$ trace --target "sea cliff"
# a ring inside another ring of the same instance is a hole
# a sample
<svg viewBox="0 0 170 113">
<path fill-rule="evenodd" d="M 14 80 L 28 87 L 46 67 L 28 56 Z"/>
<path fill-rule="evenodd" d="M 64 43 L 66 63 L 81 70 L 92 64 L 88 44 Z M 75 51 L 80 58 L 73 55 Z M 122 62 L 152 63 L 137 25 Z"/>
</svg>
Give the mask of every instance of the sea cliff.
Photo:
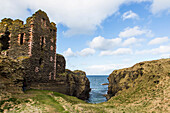
<svg viewBox="0 0 170 113">
<path fill-rule="evenodd" d="M 108 91 L 108 95 L 111 97 L 119 94 L 119 92 L 122 92 L 128 89 L 137 87 L 138 86 L 142 83 L 143 83 L 143 86 L 141 87 L 148 87 L 148 88 L 152 86 L 156 86 L 160 84 L 165 79 L 168 77 L 169 77 L 170 71 L 170 59 L 160 59 L 162 60 L 157 60 L 141 62 L 136 64 L 133 66 L 129 68 L 119 69 L 121 70 L 115 70 L 110 74 L 108 78 L 109 82 Z"/>
<path fill-rule="evenodd" d="M 35 112 L 60 113 L 66 112 L 75 113 L 79 113 L 83 112 L 88 113 L 140 113 L 146 112 L 153 113 L 169 113 L 170 98 L 169 94 L 170 94 L 170 59 L 163 59 L 157 60 L 138 63 L 132 67 L 113 71 L 109 77 L 109 91 L 110 99 L 106 102 L 101 103 L 97 104 L 90 104 L 76 98 L 77 97 L 70 96 L 55 92 L 46 90 L 36 90 L 38 89 L 30 90 L 26 90 L 23 94 L 21 83 L 23 81 L 22 77 L 21 77 L 24 72 L 22 66 L 16 61 L 14 61 L 5 57 L 4 58 L 0 57 L 0 60 L 3 65 L 1 65 L 0 77 L 8 78 L 9 80 L 12 87 L 8 87 L 12 89 L 15 83 L 18 92 L 14 92 L 18 95 L 8 95 L 10 94 L 7 87 L 1 87 L 1 92 L 7 92 L 7 94 L 0 95 L 0 97 L 6 96 L 6 98 L 1 98 L 0 103 L 0 112 L 23 112 L 30 113 Z M 58 83 L 59 86 L 55 87 L 61 88 L 64 88 L 59 90 L 65 92 L 71 95 L 77 96 L 83 95 L 85 86 L 86 85 L 80 85 L 84 80 L 83 84 L 88 84 L 88 80 L 86 80 L 85 72 L 79 71 L 72 71 L 62 68 L 64 72 L 58 73 L 57 76 L 56 82 L 51 86 L 48 88 L 54 88 L 56 83 Z M 13 73 L 16 77 L 16 74 L 20 74 L 15 78 L 17 79 L 12 79 Z M 7 81 L 6 80 L 0 79 L 1 84 Z M 2 70 L 7 70 L 7 74 L 5 71 L 5 77 Z M 18 79 L 20 82 L 14 82 Z M 46 89 L 48 86 L 46 83 Z"/>
<path fill-rule="evenodd" d="M 90 83 L 87 77 L 86 76 L 85 72 L 79 70 L 73 71 L 71 71 L 67 69 L 65 69 L 66 61 L 65 63 L 65 58 L 61 55 L 57 54 L 57 61 L 56 68 L 57 66 L 56 73 L 57 71 L 56 78 L 56 79 L 49 82 L 49 81 L 43 82 L 45 81 L 38 80 L 40 81 L 36 81 L 30 84 L 27 81 L 27 80 L 24 75 L 25 73 L 25 69 L 23 65 L 22 67 L 22 60 L 15 60 L 10 58 L 6 56 L 0 56 L 0 94 L 1 100 L 4 98 L 6 98 L 2 96 L 7 94 L 12 95 L 10 94 L 24 93 L 23 91 L 30 89 L 34 89 L 47 90 L 58 92 L 72 96 L 74 96 L 80 99 L 81 99 L 85 100 L 89 98 L 90 87 Z"/>
</svg>

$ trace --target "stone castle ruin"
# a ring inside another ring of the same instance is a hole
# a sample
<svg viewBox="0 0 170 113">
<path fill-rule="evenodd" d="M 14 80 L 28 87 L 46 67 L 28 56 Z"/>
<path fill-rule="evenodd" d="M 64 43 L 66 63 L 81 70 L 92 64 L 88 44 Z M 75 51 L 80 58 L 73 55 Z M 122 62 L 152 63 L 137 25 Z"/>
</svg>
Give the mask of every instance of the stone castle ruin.
<svg viewBox="0 0 170 113">
<path fill-rule="evenodd" d="M 83 93 L 87 95 L 89 91 L 90 88 L 88 79 L 84 75 L 82 72 L 83 76 L 76 78 L 75 73 L 70 71 L 68 71 L 67 75 L 65 72 L 65 61 L 64 57 L 60 56 L 61 55 L 56 56 L 56 33 L 57 31 L 56 24 L 52 22 L 50 23 L 49 19 L 46 13 L 40 10 L 34 14 L 26 20 L 26 24 L 23 24 L 23 21 L 19 20 L 20 19 L 14 20 L 7 18 L 1 20 L 0 25 L 0 48 L 1 54 L 3 54 L 17 60 L 22 61 L 22 65 L 25 67 L 24 81 L 23 85 L 24 89 L 43 89 L 55 91 L 70 95 L 81 97 L 83 98 L 81 94 L 77 95 L 76 86 L 79 85 L 85 85 L 88 87 L 86 91 L 82 90 L 82 94 Z M 61 76 L 56 73 L 65 73 L 65 74 Z M 57 75 L 58 77 L 55 76 Z"/>
<path fill-rule="evenodd" d="M 30 58 L 27 60 L 23 61 L 23 63 L 27 69 L 26 76 L 28 82 L 34 81 L 35 80 L 39 81 L 44 81 L 51 80 L 55 79 L 56 73 L 56 33 L 57 29 L 55 23 L 52 22 L 50 23 L 49 19 L 46 14 L 46 13 L 40 10 L 39 11 L 35 13 L 32 17 L 27 18 L 26 23 L 27 24 L 23 24 L 23 21 L 19 20 L 6 19 L 6 18 L 1 21 L 0 26 L 0 34 L 1 36 L 0 41 L 2 45 L 1 46 L 1 51 L 9 49 L 4 54 L 18 60 L 23 59 L 25 59 Z"/>
</svg>

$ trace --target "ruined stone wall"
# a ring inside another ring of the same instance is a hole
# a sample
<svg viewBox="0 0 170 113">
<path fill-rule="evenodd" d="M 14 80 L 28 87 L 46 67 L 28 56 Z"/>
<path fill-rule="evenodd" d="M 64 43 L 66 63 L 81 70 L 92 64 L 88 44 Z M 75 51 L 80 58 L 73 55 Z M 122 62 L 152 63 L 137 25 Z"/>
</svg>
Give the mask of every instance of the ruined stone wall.
<svg viewBox="0 0 170 113">
<path fill-rule="evenodd" d="M 4 18 L 6 19 L 1 20 L 0 25 L 0 36 L 1 44 L 4 46 L 8 46 L 5 50 L 9 49 L 7 55 L 14 58 L 15 59 L 19 59 L 20 56 L 27 56 L 28 54 L 29 34 L 30 36 L 29 31 L 29 26 L 30 28 L 29 24 L 25 24 L 24 26 L 23 21 L 19 20 L 20 19 L 15 20 Z M 9 46 L 7 45 L 5 44 L 9 44 Z"/>
<path fill-rule="evenodd" d="M 0 25 L 0 42 L 5 42 L 6 44 L 1 45 L 3 46 L 4 45 L 8 46 L 9 45 L 8 49 L 5 54 L 15 59 L 22 60 L 24 66 L 26 70 L 26 74 L 25 77 L 29 85 L 33 82 L 48 82 L 49 80 L 53 80 L 55 79 L 56 71 L 56 33 L 57 29 L 55 23 L 50 23 L 49 19 L 46 13 L 40 10 L 34 14 L 26 20 L 26 24 L 23 24 L 23 21 L 19 20 L 5 19 L 1 20 Z M 10 39 L 6 41 L 3 40 L 6 39 Z"/>
<path fill-rule="evenodd" d="M 2 46 L 5 51 L 5 54 L 15 59 L 20 60 L 24 68 L 23 82 L 23 86 L 24 90 L 27 89 L 38 89 L 55 91 L 80 98 L 81 99 L 87 99 L 89 96 L 90 86 L 90 82 L 86 76 L 85 72 L 79 71 L 75 71 L 73 72 L 69 70 L 65 70 L 65 66 L 66 62 L 64 57 L 62 55 L 56 54 L 56 35 L 57 29 L 55 23 L 50 23 L 49 19 L 46 13 L 40 10 L 34 14 L 26 20 L 26 24 L 23 24 L 23 21 L 20 20 L 4 19 L 0 22 L 0 41 L 3 45 Z"/>
<path fill-rule="evenodd" d="M 23 93 L 22 89 L 23 83 L 23 75 L 25 74 L 24 69 L 20 63 L 15 60 L 8 58 L 10 57 L 2 56 L 0 54 L 0 104 L 1 102 L 1 101 L 7 98 L 8 99 L 11 95 L 12 94 L 18 94 Z"/>
<path fill-rule="evenodd" d="M 31 17 L 30 17 L 28 21 L 31 21 L 32 32 L 30 36 L 32 41 L 32 43 L 29 47 L 29 51 L 30 57 L 29 59 L 26 59 L 22 62 L 26 65 L 28 65 L 27 69 L 27 73 L 26 78 L 29 85 L 30 83 L 31 82 L 37 82 L 41 83 L 50 81 L 55 79 L 55 76 L 54 76 L 56 68 L 55 67 L 55 63 L 56 45 L 56 30 L 57 30 L 54 23 L 50 23 L 49 19 L 45 12 L 39 10 Z"/>
<path fill-rule="evenodd" d="M 56 57 L 57 61 L 56 59 L 56 72 L 59 73 L 64 73 L 65 71 L 66 64 L 66 60 L 65 60 L 64 56 L 63 56 L 59 54 L 57 54 Z"/>
</svg>

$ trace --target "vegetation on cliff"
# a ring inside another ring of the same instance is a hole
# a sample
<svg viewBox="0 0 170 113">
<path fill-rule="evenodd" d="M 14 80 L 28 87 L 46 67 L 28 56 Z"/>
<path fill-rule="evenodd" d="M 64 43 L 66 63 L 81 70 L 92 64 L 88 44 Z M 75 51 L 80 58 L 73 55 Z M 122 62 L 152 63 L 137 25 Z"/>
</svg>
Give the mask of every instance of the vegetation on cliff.
<svg viewBox="0 0 170 113">
<path fill-rule="evenodd" d="M 110 97 L 113 96 L 108 102 L 115 106 L 120 106 L 122 107 L 117 107 L 123 109 L 126 111 L 132 112 L 136 111 L 141 112 L 169 112 L 170 110 L 170 81 L 170 59 L 162 59 L 160 60 L 147 61 L 136 64 L 132 67 L 113 71 L 108 78 L 109 81 L 108 94 Z"/>
<path fill-rule="evenodd" d="M 60 73 L 57 73 L 57 77 L 55 81 L 48 83 L 39 83 L 36 87 L 36 82 L 32 88 L 34 89 L 48 89 L 52 91 L 31 90 L 27 90 L 24 94 L 23 90 L 24 90 L 26 86 L 24 86 L 24 78 L 25 70 L 23 66 L 22 65 L 22 60 L 14 60 L 6 56 L 1 56 L 0 54 L 0 112 L 22 112 L 20 111 L 27 112 L 39 112 L 43 111 L 54 112 L 66 111 L 67 110 L 62 107 L 62 100 L 60 104 L 58 103 L 60 102 L 54 101 L 58 97 L 52 98 L 55 97 L 50 94 L 54 94 L 62 97 L 66 97 L 67 101 L 75 100 L 77 101 L 73 103 L 85 102 L 78 99 L 74 97 L 70 97 L 59 93 L 53 92 L 54 88 L 57 92 L 60 92 L 68 95 L 75 96 L 81 99 L 87 99 L 89 96 L 90 87 L 90 83 L 87 77 L 86 76 L 85 72 L 81 71 L 77 71 L 73 72 L 67 69 L 65 71 L 65 65 L 66 64 L 62 65 L 63 62 L 62 61 L 60 62 L 58 58 L 58 63 L 63 66 L 64 71 L 63 73 L 63 69 Z M 48 106 L 53 109 L 46 110 L 46 107 L 44 107 L 44 104 Z M 39 105 L 37 101 L 41 103 Z"/>
<path fill-rule="evenodd" d="M 68 69 L 65 69 L 66 64 L 66 60 L 65 60 L 64 56 L 63 56 L 59 54 L 56 55 L 57 60 L 56 63 L 56 67 L 57 75 L 56 80 L 58 84 L 58 85 L 54 87 L 58 87 L 58 92 L 72 96 L 79 97 L 77 98 L 85 100 L 89 98 L 90 87 L 90 83 L 87 77 L 86 78 L 86 73 L 84 71 L 78 70 L 72 71 Z"/>
<path fill-rule="evenodd" d="M 101 103 L 97 104 L 90 104 L 75 97 L 70 96 L 55 92 L 44 90 L 28 90 L 24 93 L 22 92 L 21 81 L 23 81 L 22 77 L 21 77 L 24 72 L 22 66 L 18 62 L 13 60 L 6 57 L 0 56 L 0 65 L 1 69 L 0 74 L 0 84 L 1 82 L 0 88 L 1 92 L 0 93 L 0 112 L 26 112 L 28 113 L 37 112 L 56 113 L 54 112 L 69 113 L 84 113 L 82 112 L 91 113 L 126 113 L 145 112 L 149 112 L 154 113 L 161 112 L 168 113 L 170 110 L 170 100 L 170 78 L 169 80 L 170 74 L 170 59 L 164 59 L 145 62 L 138 63 L 132 67 L 113 71 L 110 75 L 108 79 L 109 79 L 109 90 L 108 92 L 111 97 L 108 102 Z M 56 79 L 61 83 L 66 81 L 70 83 L 66 85 L 68 89 L 69 84 L 73 92 L 77 90 L 78 92 L 78 82 L 76 81 L 77 77 L 83 77 L 80 81 L 85 79 L 85 72 L 79 71 L 78 70 L 73 72 L 66 69 L 64 73 L 59 73 L 58 77 L 62 79 Z M 11 84 L 6 86 L 6 83 Z M 17 92 L 10 92 L 11 91 L 19 91 Z"/>
<path fill-rule="evenodd" d="M 21 64 L 17 61 L 9 58 L 5 56 L 1 56 L 0 54 L 0 101 L 6 99 L 6 97 L 10 98 L 11 94 L 14 94 L 23 93 L 22 91 L 23 79 L 24 69 Z"/>
</svg>

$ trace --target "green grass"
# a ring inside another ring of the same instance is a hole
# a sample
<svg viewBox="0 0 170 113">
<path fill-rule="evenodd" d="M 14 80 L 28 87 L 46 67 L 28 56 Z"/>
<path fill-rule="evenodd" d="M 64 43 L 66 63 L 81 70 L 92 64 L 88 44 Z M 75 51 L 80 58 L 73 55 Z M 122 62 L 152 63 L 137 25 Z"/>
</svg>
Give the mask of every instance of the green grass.
<svg viewBox="0 0 170 113">
<path fill-rule="evenodd" d="M 73 104 L 83 103 L 87 103 L 85 101 L 78 99 L 75 97 L 61 94 L 61 93 L 56 92 L 52 93 L 54 94 L 54 96 L 58 97 L 62 97 L 63 98 L 69 102 Z"/>
<path fill-rule="evenodd" d="M 78 113 L 82 112 L 92 113 L 90 112 L 97 113 L 110 113 L 110 111 L 115 112 L 115 113 L 119 112 L 123 113 L 123 112 L 127 113 L 142 112 L 147 112 L 150 108 L 154 107 L 152 105 L 152 101 L 153 101 L 160 97 L 161 98 L 163 92 L 162 91 L 167 87 L 161 86 L 160 87 L 155 89 L 156 83 L 155 85 L 153 81 L 156 79 L 152 79 L 152 81 L 148 82 L 147 83 L 148 79 L 143 78 L 143 82 L 138 82 L 135 87 L 132 87 L 128 89 L 124 90 L 122 90 L 119 94 L 114 97 L 113 97 L 107 102 L 102 103 L 98 104 L 91 104 L 74 97 L 55 92 L 44 90 L 27 90 L 24 95 L 19 95 L 15 97 L 9 99 L 5 101 L 1 101 L 0 106 L 4 104 L 3 103 L 10 101 L 8 102 L 13 102 L 13 104 L 24 104 L 26 105 L 21 107 L 23 108 L 15 108 L 14 112 L 21 112 L 30 108 L 25 104 L 28 103 L 32 106 L 39 109 L 44 112 L 50 112 L 67 113 L 71 112 Z M 161 102 L 160 106 L 156 106 L 153 112 L 161 112 L 162 108 L 161 106 Z M 11 105 L 7 105 L 9 106 L 6 106 L 2 109 L 0 109 L 0 113 L 1 112 L 5 111 L 3 110 L 12 108 Z M 64 99 L 64 102 L 59 101 L 60 98 Z M 77 105 L 82 110 L 76 108 Z M 47 108 L 51 109 L 50 110 L 50 111 L 46 109 Z M 33 100 L 34 102 L 35 103 L 31 104 Z M 68 102 L 70 107 L 67 106 Z M 32 101 L 30 100 L 28 99 L 32 99 Z M 67 110 L 65 108 L 66 106 Z"/>
<path fill-rule="evenodd" d="M 62 105 L 60 105 L 60 103 L 55 100 L 51 95 L 48 94 L 52 92 L 51 91 L 41 90 L 29 90 L 25 93 L 32 93 L 37 95 L 31 99 L 38 101 L 38 103 L 39 101 L 41 105 L 42 104 L 47 105 L 55 109 L 55 112 L 63 112 L 64 111 L 64 107 L 63 109 Z"/>
</svg>

